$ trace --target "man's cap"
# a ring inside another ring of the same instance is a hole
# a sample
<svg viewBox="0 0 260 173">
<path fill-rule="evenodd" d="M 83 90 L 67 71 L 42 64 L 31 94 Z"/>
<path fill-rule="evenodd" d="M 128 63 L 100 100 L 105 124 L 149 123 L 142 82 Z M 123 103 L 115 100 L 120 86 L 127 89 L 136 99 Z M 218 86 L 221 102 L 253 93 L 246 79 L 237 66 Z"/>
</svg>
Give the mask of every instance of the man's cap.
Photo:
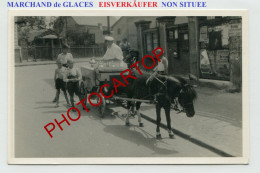
<svg viewBox="0 0 260 173">
<path fill-rule="evenodd" d="M 110 36 L 105 36 L 105 40 L 110 41 L 114 41 L 114 38 Z"/>
</svg>

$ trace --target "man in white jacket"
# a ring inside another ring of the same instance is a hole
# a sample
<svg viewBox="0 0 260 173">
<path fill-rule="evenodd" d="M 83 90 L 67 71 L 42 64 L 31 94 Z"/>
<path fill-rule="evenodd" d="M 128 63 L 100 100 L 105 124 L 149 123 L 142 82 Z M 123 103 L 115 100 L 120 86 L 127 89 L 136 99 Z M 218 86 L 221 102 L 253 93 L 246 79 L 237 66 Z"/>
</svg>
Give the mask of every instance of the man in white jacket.
<svg viewBox="0 0 260 173">
<path fill-rule="evenodd" d="M 110 36 L 105 36 L 105 42 L 107 46 L 107 50 L 103 58 L 105 59 L 103 60 L 117 60 L 122 61 L 123 59 L 123 54 L 121 48 L 114 43 L 112 42 L 114 42 L 114 38 Z"/>
</svg>

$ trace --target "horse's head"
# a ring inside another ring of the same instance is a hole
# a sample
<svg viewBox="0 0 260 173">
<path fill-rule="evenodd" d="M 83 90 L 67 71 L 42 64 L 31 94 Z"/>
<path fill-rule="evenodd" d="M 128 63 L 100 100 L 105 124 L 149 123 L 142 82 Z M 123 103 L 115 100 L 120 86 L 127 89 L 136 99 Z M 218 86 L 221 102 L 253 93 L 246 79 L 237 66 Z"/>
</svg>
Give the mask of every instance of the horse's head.
<svg viewBox="0 0 260 173">
<path fill-rule="evenodd" d="M 172 86 L 168 89 L 172 90 L 171 93 L 173 94 L 173 98 L 177 97 L 178 99 L 179 104 L 182 106 L 188 117 L 192 117 L 195 115 L 195 111 L 193 103 L 194 101 L 197 97 L 197 93 L 192 85 L 188 84 L 186 80 L 182 78 L 178 77 L 174 78 L 171 77 L 169 78 Z M 173 87 L 173 85 L 176 85 L 176 87 Z"/>
<path fill-rule="evenodd" d="M 188 117 L 192 117 L 196 114 L 195 113 L 193 102 L 196 99 L 197 95 L 197 94 L 193 87 L 194 86 L 192 86 L 188 84 L 184 84 L 181 89 L 178 97 L 178 101 L 179 103 L 183 108 L 186 113 L 186 114 Z"/>
</svg>

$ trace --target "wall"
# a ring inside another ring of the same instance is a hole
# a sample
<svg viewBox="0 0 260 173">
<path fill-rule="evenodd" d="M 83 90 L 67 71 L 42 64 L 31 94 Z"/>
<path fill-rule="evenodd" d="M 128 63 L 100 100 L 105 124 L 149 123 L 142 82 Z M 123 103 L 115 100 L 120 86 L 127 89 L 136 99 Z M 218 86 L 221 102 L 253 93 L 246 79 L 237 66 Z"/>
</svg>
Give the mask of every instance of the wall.
<svg viewBox="0 0 260 173">
<path fill-rule="evenodd" d="M 101 28 L 95 27 L 88 27 L 88 30 L 90 34 L 95 34 L 95 43 L 98 44 L 103 44 L 104 43 L 104 39 L 103 30 L 99 29 Z"/>
</svg>

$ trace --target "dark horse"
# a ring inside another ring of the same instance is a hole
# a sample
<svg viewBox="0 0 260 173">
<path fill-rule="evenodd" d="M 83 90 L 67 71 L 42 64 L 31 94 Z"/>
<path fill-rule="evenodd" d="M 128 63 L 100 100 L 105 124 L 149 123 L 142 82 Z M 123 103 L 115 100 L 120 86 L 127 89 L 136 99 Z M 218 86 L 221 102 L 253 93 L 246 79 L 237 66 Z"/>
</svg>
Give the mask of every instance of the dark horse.
<svg viewBox="0 0 260 173">
<path fill-rule="evenodd" d="M 150 100 L 155 100 L 156 104 L 157 124 L 156 132 L 156 136 L 159 140 L 161 138 L 160 129 L 161 116 L 160 111 L 161 113 L 161 108 L 164 108 L 167 122 L 168 133 L 170 138 L 174 138 L 174 134 L 172 133 L 171 124 L 170 113 L 171 105 L 174 101 L 178 101 L 188 117 L 193 117 L 195 113 L 193 102 L 196 98 L 197 94 L 192 85 L 188 84 L 186 80 L 180 77 L 167 76 L 163 75 L 155 74 L 150 74 L 144 73 L 143 75 L 137 76 L 137 79 L 133 80 L 128 90 L 127 98 L 132 98 Z M 136 102 L 136 107 L 139 125 L 141 128 L 143 125 L 139 111 L 141 102 Z M 128 111 L 128 115 L 126 119 L 126 125 L 129 125 L 129 112 L 132 105 L 132 101 L 128 101 L 127 105 Z"/>
</svg>

